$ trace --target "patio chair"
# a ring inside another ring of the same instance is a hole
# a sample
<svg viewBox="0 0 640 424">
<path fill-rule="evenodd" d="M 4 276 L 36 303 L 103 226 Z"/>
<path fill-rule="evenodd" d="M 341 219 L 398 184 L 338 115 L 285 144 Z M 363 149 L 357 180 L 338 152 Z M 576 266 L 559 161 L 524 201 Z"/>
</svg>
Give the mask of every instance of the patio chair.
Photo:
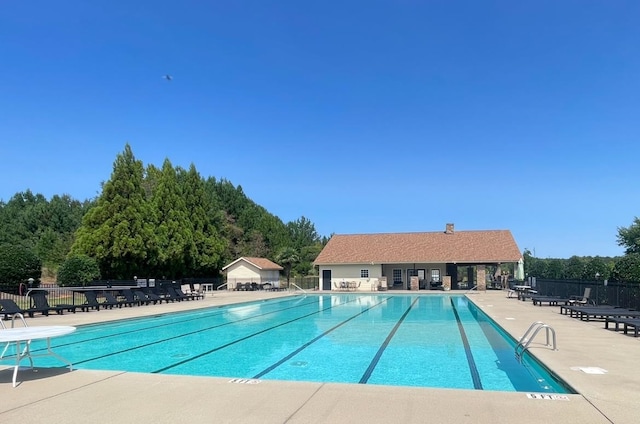
<svg viewBox="0 0 640 424">
<path fill-rule="evenodd" d="M 135 298 L 137 298 L 141 305 L 142 304 L 148 305 L 151 303 L 156 304 L 158 300 L 153 300 L 145 293 L 141 290 L 132 290 L 133 294 L 134 294 Z"/>
<path fill-rule="evenodd" d="M 585 305 L 589 303 L 591 303 L 595 304 L 594 302 L 590 302 L 590 297 L 591 289 L 592 288 L 588 287 L 584 289 L 584 293 L 582 296 L 576 295 L 570 296 L 569 300 L 569 304 L 574 305 L 582 304 Z"/>
<path fill-rule="evenodd" d="M 12 299 L 0 299 L 0 314 L 4 315 L 4 320 L 8 320 L 12 318 L 15 314 L 19 314 L 23 315 L 28 314 L 29 317 L 33 317 L 35 312 L 39 312 L 44 315 L 48 315 L 49 308 L 41 309 L 35 308 L 28 308 L 24 309 L 19 307 Z"/>
<path fill-rule="evenodd" d="M 121 292 L 125 300 L 129 306 L 134 306 L 132 305 L 140 306 L 142 305 L 142 301 L 136 297 L 131 289 L 125 289 Z M 147 303 L 144 304 L 148 304 L 148 301 Z"/>
<path fill-rule="evenodd" d="M 87 312 L 91 309 L 96 309 L 94 310 L 99 311 L 101 305 L 98 301 L 96 291 L 85 291 L 83 293 L 85 297 L 85 303 L 79 306 L 83 312 Z"/>
<path fill-rule="evenodd" d="M 621 317 L 607 317 L 605 321 L 605 329 L 608 329 L 610 323 L 615 323 L 615 331 L 619 331 L 619 328 L 622 323 L 623 327 L 623 333 L 628 334 L 629 328 L 633 328 L 634 332 L 633 333 L 634 337 L 638 337 L 640 328 L 640 318 L 636 317 L 635 318 Z"/>
<path fill-rule="evenodd" d="M 568 298 L 562 298 L 559 296 L 531 296 L 534 305 L 542 306 L 543 303 L 548 303 L 549 306 L 558 306 L 560 302 L 565 305 L 569 305 L 570 299 Z"/>
<path fill-rule="evenodd" d="M 127 306 L 131 306 L 133 305 L 129 302 L 125 300 L 118 300 L 111 292 L 105 291 L 103 294 L 105 298 L 103 305 L 107 306 L 111 309 L 115 306 L 119 307 L 120 309 L 123 305 Z"/>
<path fill-rule="evenodd" d="M 180 287 L 176 287 L 175 290 L 178 295 L 189 300 L 195 300 L 199 298 L 199 295 L 195 294 L 188 294 L 184 293 Z M 253 283 L 251 284 L 255 284 L 257 283 Z"/>
<path fill-rule="evenodd" d="M 52 307 L 48 302 L 46 295 L 43 291 L 35 291 L 30 294 L 30 296 L 34 303 L 36 309 L 41 310 L 45 310 L 48 312 L 42 314 L 47 315 L 49 311 L 54 311 L 61 316 L 65 311 L 76 313 L 77 305 L 65 304 L 58 304 Z"/>
<path fill-rule="evenodd" d="M 386 291 L 388 290 L 387 283 L 386 279 L 379 280 L 378 291 Z"/>
<path fill-rule="evenodd" d="M 178 292 L 176 288 L 170 286 L 168 287 L 167 288 L 167 292 L 169 296 L 175 300 L 181 301 L 184 300 L 191 300 L 190 296 L 182 295 Z"/>
<path fill-rule="evenodd" d="M 142 291 L 153 304 L 157 304 L 155 303 L 161 304 L 163 300 L 164 301 L 169 302 L 169 300 L 162 297 L 153 292 L 149 291 L 150 292 L 146 292 Z"/>
</svg>

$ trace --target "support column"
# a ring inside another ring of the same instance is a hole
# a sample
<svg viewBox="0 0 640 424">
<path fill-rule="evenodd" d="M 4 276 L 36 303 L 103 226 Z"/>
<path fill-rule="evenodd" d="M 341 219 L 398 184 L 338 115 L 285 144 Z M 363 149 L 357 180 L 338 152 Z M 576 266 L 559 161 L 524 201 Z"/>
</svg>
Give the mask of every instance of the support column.
<svg viewBox="0 0 640 424">
<path fill-rule="evenodd" d="M 447 275 L 443 277 L 443 290 L 447 291 L 451 290 L 451 276 Z"/>
<path fill-rule="evenodd" d="M 486 291 L 486 269 L 485 265 L 477 265 L 476 269 L 477 287 L 477 291 Z"/>
</svg>

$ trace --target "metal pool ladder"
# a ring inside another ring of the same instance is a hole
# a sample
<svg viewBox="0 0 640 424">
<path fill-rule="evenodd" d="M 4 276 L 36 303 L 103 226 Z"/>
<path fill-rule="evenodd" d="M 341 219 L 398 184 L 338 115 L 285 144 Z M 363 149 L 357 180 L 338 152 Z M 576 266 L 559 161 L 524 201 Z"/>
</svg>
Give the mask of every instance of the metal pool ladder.
<svg viewBox="0 0 640 424">
<path fill-rule="evenodd" d="M 515 348 L 515 355 L 517 360 L 521 361 L 522 357 L 537 334 L 543 329 L 545 329 L 546 337 L 546 346 L 551 346 L 553 350 L 557 350 L 555 329 L 541 321 L 537 321 L 532 324 L 519 341 Z M 550 333 L 551 335 L 551 339 L 552 343 L 550 343 Z"/>
</svg>

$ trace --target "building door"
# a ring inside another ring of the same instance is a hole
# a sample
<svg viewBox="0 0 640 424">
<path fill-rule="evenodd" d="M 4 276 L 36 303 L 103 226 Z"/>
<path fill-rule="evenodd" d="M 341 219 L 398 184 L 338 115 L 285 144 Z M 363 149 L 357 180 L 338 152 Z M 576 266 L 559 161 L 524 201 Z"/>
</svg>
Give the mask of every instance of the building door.
<svg viewBox="0 0 640 424">
<path fill-rule="evenodd" d="M 419 279 L 419 285 L 420 289 L 427 289 L 425 280 L 426 274 L 426 270 L 424 269 L 418 269 L 417 271 L 417 275 Z"/>
<path fill-rule="evenodd" d="M 322 275 L 322 289 L 325 290 L 331 290 L 331 270 L 323 270 Z"/>
</svg>

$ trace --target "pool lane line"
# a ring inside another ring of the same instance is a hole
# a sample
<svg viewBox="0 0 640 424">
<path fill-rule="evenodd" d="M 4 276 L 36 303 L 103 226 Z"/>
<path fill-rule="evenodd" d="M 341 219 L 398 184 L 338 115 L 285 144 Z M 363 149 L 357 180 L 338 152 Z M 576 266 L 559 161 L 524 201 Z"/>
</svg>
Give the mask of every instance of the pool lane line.
<svg viewBox="0 0 640 424">
<path fill-rule="evenodd" d="M 107 357 L 124 353 L 151 346 L 168 342 L 175 339 L 217 329 L 217 328 L 238 323 L 240 322 L 249 320 L 254 318 L 289 309 L 293 309 L 293 307 L 289 308 L 286 308 L 271 312 L 224 323 L 186 333 L 182 333 L 169 338 L 160 339 L 114 352 L 110 352 L 103 355 L 97 356 L 87 359 L 74 361 L 74 364 L 80 364 L 90 362 L 98 359 L 102 359 Z M 84 342 L 77 342 L 58 345 L 52 347 L 68 346 L 70 345 L 84 343 Z M 33 351 L 35 352 L 47 349 L 38 349 Z M 305 305 L 314 304 L 311 302 Z M 296 306 L 302 306 L 301 304 Z"/>
<path fill-rule="evenodd" d="M 390 342 L 405 319 L 419 298 L 417 296 L 410 305 L 397 322 L 384 341 L 376 353 L 374 357 L 370 363 L 367 369 L 361 378 L 358 384 L 366 384 L 371 375 L 376 367 L 382 355 L 388 346 Z"/>
<path fill-rule="evenodd" d="M 254 376 L 253 379 L 257 379 L 262 377 L 272 371 L 292 358 L 314 343 L 326 336 L 330 333 L 356 318 L 362 315 L 372 309 L 384 303 L 386 303 L 389 298 L 388 296 L 381 301 L 369 307 L 355 315 L 339 323 L 302 345 L 298 348 L 262 371 Z"/>
<path fill-rule="evenodd" d="M 72 345 L 85 343 L 95 340 L 102 340 L 113 337 L 119 337 L 128 334 L 137 333 L 141 331 L 153 331 L 161 327 L 182 324 L 187 322 L 210 318 L 211 314 L 206 316 L 199 317 L 186 320 L 176 321 L 151 327 L 122 331 L 115 333 L 98 337 L 89 338 L 67 343 L 56 344 L 52 346 L 56 348 L 72 346 Z M 203 331 L 207 331 L 224 326 L 249 320 L 292 309 L 314 304 L 316 302 L 307 302 L 309 303 L 299 304 L 276 310 L 263 313 L 240 319 L 234 321 L 230 321 L 218 324 L 187 333 L 182 333 L 170 339 L 162 339 L 161 342 L 184 336 L 192 335 Z M 40 348 L 38 349 L 33 349 L 32 352 L 46 351 L 46 348 Z M 81 363 L 89 360 L 85 360 L 80 362 Z M 217 314 L 214 316 L 218 316 L 222 314 Z"/>
<path fill-rule="evenodd" d="M 203 357 L 220 350 L 264 333 L 300 320 L 316 315 L 333 308 L 333 305 L 328 307 L 296 318 L 264 329 L 240 338 L 217 347 L 184 360 L 177 362 L 172 365 L 166 366 L 158 370 L 152 371 L 153 374 L 160 373 Z M 342 306 L 343 304 L 336 306 Z"/>
<path fill-rule="evenodd" d="M 468 339 L 453 299 L 452 297 L 450 300 L 464 347 L 465 353 L 472 378 L 475 390 L 483 390 L 482 383 L 480 377 L 473 355 Z"/>
</svg>

